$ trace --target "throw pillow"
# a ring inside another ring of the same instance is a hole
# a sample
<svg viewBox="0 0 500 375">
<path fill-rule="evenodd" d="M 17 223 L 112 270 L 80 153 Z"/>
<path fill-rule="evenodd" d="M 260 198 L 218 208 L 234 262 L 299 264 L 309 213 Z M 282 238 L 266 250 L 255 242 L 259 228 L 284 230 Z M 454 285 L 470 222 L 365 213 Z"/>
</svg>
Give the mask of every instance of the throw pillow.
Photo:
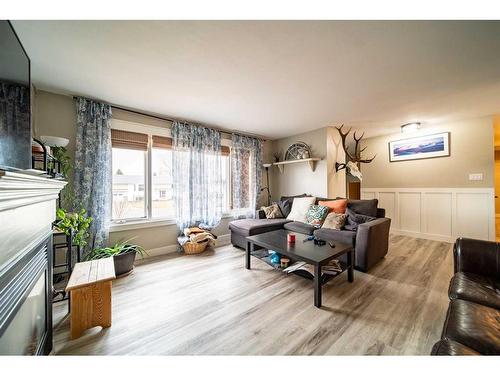
<svg viewBox="0 0 500 375">
<path fill-rule="evenodd" d="M 341 230 L 344 226 L 346 221 L 346 216 L 345 214 L 341 214 L 334 212 L 330 212 L 327 216 L 323 223 L 322 228 L 327 229 Z"/>
<path fill-rule="evenodd" d="M 318 204 L 322 206 L 325 206 L 329 208 L 330 212 L 332 212 L 340 214 L 344 214 L 346 210 L 347 203 L 347 199 L 336 199 L 338 200 L 324 201 L 319 201 Z"/>
<path fill-rule="evenodd" d="M 315 197 L 304 197 L 302 198 L 294 198 L 291 211 L 287 217 L 288 220 L 292 220 L 301 222 L 306 223 L 306 214 L 310 207 L 310 206 L 314 204 L 316 199 Z"/>
<path fill-rule="evenodd" d="M 347 200 L 347 208 L 355 213 L 367 216 L 376 217 L 377 213 L 378 199 L 373 199 L 369 200 Z"/>
<path fill-rule="evenodd" d="M 352 231 L 357 231 L 359 225 L 376 219 L 376 217 L 369 216 L 360 214 L 358 214 L 350 209 L 351 208 L 347 208 L 346 213 L 347 218 L 346 219 L 346 223 L 344 227 L 344 229 Z"/>
<path fill-rule="evenodd" d="M 324 206 L 316 205 L 311 205 L 306 214 L 306 223 L 313 226 L 317 227 L 321 227 L 325 219 L 328 214 L 328 207 Z"/>
<path fill-rule="evenodd" d="M 278 206 L 283 216 L 283 217 L 287 217 L 290 214 L 292 206 L 293 200 L 287 199 L 283 200 L 278 202 Z"/>
<path fill-rule="evenodd" d="M 308 195 L 304 193 L 304 194 L 293 196 L 283 196 L 281 197 L 279 202 L 278 203 L 279 208 L 283 216 L 283 217 L 287 217 L 290 214 L 294 198 L 300 198 L 305 197 Z"/>
<path fill-rule="evenodd" d="M 283 216 L 277 204 L 275 203 L 274 202 L 271 206 L 265 207 L 261 207 L 261 210 L 263 210 L 265 214 L 267 219 L 283 218 Z"/>
</svg>

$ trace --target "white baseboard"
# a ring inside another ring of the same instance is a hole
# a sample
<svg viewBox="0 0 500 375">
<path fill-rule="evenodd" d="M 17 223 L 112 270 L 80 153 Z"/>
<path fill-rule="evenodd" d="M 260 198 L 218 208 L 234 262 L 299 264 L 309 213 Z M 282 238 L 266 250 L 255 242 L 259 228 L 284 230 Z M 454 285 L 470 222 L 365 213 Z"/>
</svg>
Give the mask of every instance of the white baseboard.
<svg viewBox="0 0 500 375">
<path fill-rule="evenodd" d="M 174 244 L 161 247 L 146 250 L 148 255 L 145 257 L 153 257 L 171 254 L 177 252 L 178 250 L 178 246 L 177 244 Z M 225 235 L 220 235 L 216 240 L 216 248 L 222 246 L 224 246 L 230 244 L 230 234 L 223 234 Z"/>
<path fill-rule="evenodd" d="M 417 238 L 426 239 L 430 240 L 443 242 L 454 243 L 456 239 L 452 237 L 448 236 L 439 235 L 426 233 L 417 232 L 401 230 L 394 229 L 390 229 L 390 233 L 394 235 L 400 235 L 412 237 Z"/>
<path fill-rule="evenodd" d="M 227 233 L 229 234 L 219 235 L 216 241 L 216 247 L 225 246 L 229 244 L 230 244 L 230 233 Z"/>
</svg>

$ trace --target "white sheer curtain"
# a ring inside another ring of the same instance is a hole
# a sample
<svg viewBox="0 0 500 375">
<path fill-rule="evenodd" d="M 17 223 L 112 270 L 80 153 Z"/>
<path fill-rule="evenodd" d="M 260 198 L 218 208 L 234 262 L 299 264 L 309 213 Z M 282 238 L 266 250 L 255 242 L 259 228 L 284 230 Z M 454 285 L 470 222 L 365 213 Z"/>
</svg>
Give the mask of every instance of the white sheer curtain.
<svg viewBox="0 0 500 375">
<path fill-rule="evenodd" d="M 219 131 L 189 124 L 174 122 L 172 127 L 173 149 L 173 164 L 174 198 L 177 224 L 180 230 L 190 226 L 199 225 L 211 228 L 219 224 L 222 216 L 222 204 L 224 189 L 222 177 L 221 140 L 221 135 Z"/>
</svg>

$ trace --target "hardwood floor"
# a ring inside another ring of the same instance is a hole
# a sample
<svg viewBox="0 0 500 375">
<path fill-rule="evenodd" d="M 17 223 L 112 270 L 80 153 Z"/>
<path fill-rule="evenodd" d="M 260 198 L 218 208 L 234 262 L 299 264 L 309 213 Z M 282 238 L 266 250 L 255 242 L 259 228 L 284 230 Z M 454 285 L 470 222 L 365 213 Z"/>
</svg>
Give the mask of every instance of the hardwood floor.
<svg viewBox="0 0 500 375">
<path fill-rule="evenodd" d="M 320 310 L 313 306 L 313 281 L 275 271 L 259 260 L 252 259 L 252 270 L 244 269 L 244 252 L 231 246 L 225 246 L 199 256 L 172 255 L 146 261 L 139 265 L 131 275 L 113 282 L 113 326 L 107 329 L 95 328 L 86 331 L 80 339 L 69 341 L 69 320 L 65 314 L 67 308 L 65 302 L 54 307 L 56 325 L 54 340 L 56 354 L 134 355 L 193 354 L 267 355 L 282 354 L 308 355 L 363 354 L 405 355 L 429 355 L 433 343 L 439 339 L 448 303 L 447 290 L 452 271 L 452 252 L 450 244 L 401 236 L 391 236 L 389 255 L 369 273 L 355 272 L 354 283 L 349 284 L 344 273 L 323 287 L 323 306 Z"/>
</svg>

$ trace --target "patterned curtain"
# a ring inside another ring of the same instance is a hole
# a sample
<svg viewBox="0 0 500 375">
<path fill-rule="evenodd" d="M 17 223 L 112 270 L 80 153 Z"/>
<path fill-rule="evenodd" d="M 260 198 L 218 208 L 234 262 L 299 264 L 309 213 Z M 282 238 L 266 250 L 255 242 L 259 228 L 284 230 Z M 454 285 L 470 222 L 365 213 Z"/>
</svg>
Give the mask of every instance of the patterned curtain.
<svg viewBox="0 0 500 375">
<path fill-rule="evenodd" d="M 219 224 L 222 216 L 223 192 L 221 148 L 221 135 L 219 131 L 189 124 L 174 122 L 171 130 L 173 141 L 173 177 L 174 185 L 173 192 L 176 211 L 176 219 L 180 231 L 189 226 L 200 225 L 211 228 Z"/>
<path fill-rule="evenodd" d="M 74 178 L 73 182 L 76 210 L 83 206 L 89 216 L 93 218 L 90 229 L 89 247 L 95 248 L 105 246 L 108 241 L 111 204 L 111 132 L 110 127 L 112 111 L 109 105 L 78 97 L 76 101 L 77 113 L 77 127 Z"/>
<path fill-rule="evenodd" d="M 260 194 L 262 173 L 262 141 L 258 139 L 232 133 L 231 169 L 233 185 L 232 188 L 232 199 L 234 216 L 239 217 L 254 217 L 257 203 Z"/>
</svg>

